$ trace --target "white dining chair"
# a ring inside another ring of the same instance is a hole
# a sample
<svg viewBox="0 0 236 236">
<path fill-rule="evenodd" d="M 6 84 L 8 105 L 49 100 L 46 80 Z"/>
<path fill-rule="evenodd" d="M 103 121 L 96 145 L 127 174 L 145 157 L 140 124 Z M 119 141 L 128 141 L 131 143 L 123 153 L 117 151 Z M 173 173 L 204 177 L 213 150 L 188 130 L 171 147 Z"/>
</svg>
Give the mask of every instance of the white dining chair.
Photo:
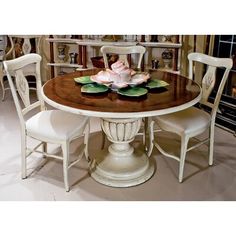
<svg viewBox="0 0 236 236">
<path fill-rule="evenodd" d="M 3 62 L 14 101 L 20 122 L 21 134 L 21 169 L 22 179 L 27 178 L 27 157 L 31 155 L 34 152 L 40 153 L 45 156 L 61 159 L 63 163 L 64 182 L 66 191 L 69 191 L 68 170 L 80 160 L 84 155 L 89 162 L 88 151 L 89 121 L 88 117 L 76 115 L 59 110 L 46 110 L 44 102 L 41 96 L 41 81 L 40 68 L 41 56 L 37 54 L 31 53 L 12 60 L 5 61 Z M 37 89 L 37 101 L 31 102 L 29 90 L 29 86 L 24 74 L 24 68 L 29 65 L 31 65 L 35 72 Z M 83 136 L 83 146 L 77 160 L 70 162 L 69 151 L 70 141 Z M 47 152 L 47 143 L 51 143 L 61 145 L 63 156 L 53 155 Z M 32 148 L 28 147 L 27 142 L 28 137 L 39 141 L 39 144 Z M 34 115 L 31 115 L 33 110 L 37 109 L 40 111 Z M 15 82 L 14 84 L 12 78 L 14 76 Z M 31 117 L 27 119 L 28 115 Z"/>
<path fill-rule="evenodd" d="M 111 54 L 115 54 L 119 56 L 119 60 L 123 61 L 127 67 L 130 67 L 127 57 L 127 55 L 133 54 L 137 54 L 138 56 L 138 62 L 136 68 L 140 69 L 143 56 L 146 50 L 145 47 L 136 45 L 132 46 L 102 46 L 101 49 L 100 49 L 103 56 L 103 57 L 105 68 L 109 68 L 108 59 L 108 57 L 107 56 Z"/>
<path fill-rule="evenodd" d="M 0 82 L 2 90 L 2 101 L 4 101 L 5 97 L 6 90 L 11 89 L 9 88 L 5 88 L 4 81 L 4 76 L 6 76 L 5 70 L 4 69 L 2 61 L 7 60 L 7 59 L 11 53 L 12 53 L 14 48 L 13 47 L 13 42 L 11 37 L 9 37 L 10 47 L 8 51 L 6 51 L 7 49 L 8 36 L 6 35 L 0 37 L 2 37 L 1 53 L 2 53 L 1 57 L 0 66 Z"/>
<path fill-rule="evenodd" d="M 202 96 L 200 103 L 200 108 L 194 107 L 170 114 L 154 117 L 152 119 L 149 127 L 150 141 L 150 145 L 148 153 L 150 157 L 154 146 L 164 155 L 179 161 L 179 182 L 183 182 L 183 176 L 186 153 L 204 143 L 208 143 L 209 166 L 213 165 L 214 130 L 216 115 L 221 96 L 232 65 L 232 59 L 228 58 L 218 58 L 200 53 L 191 53 L 188 55 L 189 65 L 189 79 L 193 79 L 194 66 L 195 62 L 202 63 L 207 66 L 205 75 L 203 77 L 201 82 Z M 166 131 L 174 133 L 181 137 L 181 145 L 180 156 L 176 156 L 166 152 L 158 143 L 158 137 L 154 140 L 154 127 L 155 123 L 162 131 Z M 218 78 L 220 83 L 213 103 L 209 102 L 208 99 L 215 85 L 216 79 L 216 72 L 217 68 L 224 69 L 224 72 L 222 78 Z M 190 139 L 201 134 L 208 129 L 209 131 L 209 136 L 204 140 L 198 140 L 198 143 L 190 147 L 188 145 Z M 202 109 L 204 106 L 210 108 L 210 113 Z"/>
<path fill-rule="evenodd" d="M 146 48 L 142 46 L 136 45 L 132 46 L 102 46 L 100 50 L 103 56 L 103 57 L 105 68 L 109 68 L 108 59 L 108 55 L 114 54 L 119 56 L 119 60 L 123 61 L 126 66 L 129 67 L 130 67 L 127 56 L 132 54 L 136 54 L 138 57 L 138 61 L 136 66 L 135 67 L 135 68 L 140 70 L 143 57 L 146 51 Z M 103 131 L 102 134 L 102 149 L 104 148 L 105 144 L 106 137 Z M 144 134 L 145 134 L 144 130 L 143 132 L 140 132 L 136 135 L 142 135 L 143 137 L 143 143 L 145 143 L 146 138 Z"/>
<path fill-rule="evenodd" d="M 40 55 L 41 49 L 41 40 L 42 36 L 40 35 L 8 35 L 5 37 L 8 37 L 10 43 L 9 47 L 9 51 L 5 55 L 3 60 L 7 60 L 10 54 L 13 60 L 14 59 L 18 56 L 26 55 L 27 54 L 31 53 L 33 47 L 32 42 L 34 39 L 35 43 L 35 52 Z M 0 81 L 2 88 L 3 92 L 2 97 L 2 101 L 4 101 L 5 97 L 5 91 L 10 89 L 9 87 L 5 87 L 3 78 L 7 75 L 6 74 L 4 70 L 4 68 L 3 67 L 0 71 Z M 29 65 L 24 68 L 24 75 L 27 76 L 36 76 L 35 73 L 34 67 L 31 65 Z M 29 85 L 31 90 L 36 90 L 35 85 L 35 81 L 32 81 L 28 80 Z M 16 46 L 20 43 L 17 43 L 19 39 L 23 41 L 21 49 Z M 17 55 L 17 49 L 19 55 Z"/>
</svg>

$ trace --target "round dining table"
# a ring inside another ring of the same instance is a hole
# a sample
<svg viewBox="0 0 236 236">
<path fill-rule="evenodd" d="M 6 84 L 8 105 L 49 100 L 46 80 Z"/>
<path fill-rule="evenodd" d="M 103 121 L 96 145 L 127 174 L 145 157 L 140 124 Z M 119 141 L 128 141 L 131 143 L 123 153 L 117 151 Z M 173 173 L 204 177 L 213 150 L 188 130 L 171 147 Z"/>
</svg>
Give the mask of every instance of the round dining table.
<svg viewBox="0 0 236 236">
<path fill-rule="evenodd" d="M 88 154 L 91 159 L 89 171 L 92 177 L 98 182 L 108 186 L 119 187 L 125 187 L 134 186 L 142 183 L 151 178 L 155 171 L 155 162 L 153 157 L 147 157 L 144 147 L 133 148 L 132 142 L 139 131 L 141 126 L 142 120 L 153 116 L 157 116 L 171 113 L 185 109 L 192 106 L 201 100 L 201 89 L 199 85 L 193 81 L 183 76 L 177 74 L 152 70 L 148 71 L 152 79 L 164 80 L 168 85 L 160 88 L 150 89 L 146 95 L 142 96 L 127 97 L 120 94 L 115 91 L 109 90 L 103 93 L 93 94 L 80 92 L 83 85 L 75 82 L 74 78 L 78 77 L 94 75 L 98 73 L 101 69 L 95 69 L 79 71 L 58 76 L 47 81 L 43 86 L 41 92 L 43 99 L 47 103 L 55 108 L 76 114 L 81 115 L 100 118 L 102 128 L 107 138 L 111 143 L 108 148 L 101 149 L 99 146 L 96 152 Z"/>
</svg>

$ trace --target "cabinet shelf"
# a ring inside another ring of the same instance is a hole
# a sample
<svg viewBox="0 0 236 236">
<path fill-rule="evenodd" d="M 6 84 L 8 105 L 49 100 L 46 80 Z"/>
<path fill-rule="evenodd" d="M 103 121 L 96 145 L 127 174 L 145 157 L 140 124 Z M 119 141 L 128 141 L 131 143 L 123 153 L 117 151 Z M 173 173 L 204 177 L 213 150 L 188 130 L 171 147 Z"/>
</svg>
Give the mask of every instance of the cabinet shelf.
<svg viewBox="0 0 236 236">
<path fill-rule="evenodd" d="M 76 64 L 66 63 L 67 62 L 63 63 L 59 63 L 55 62 L 57 63 L 47 63 L 48 66 L 56 67 L 69 68 L 75 68 L 77 70 L 88 70 L 93 68 L 93 67 L 92 65 L 88 65 L 88 66 L 87 68 L 83 68 L 83 65 Z"/>
<path fill-rule="evenodd" d="M 54 63 L 47 63 L 48 66 L 52 66 L 63 67 L 78 68 L 80 68 L 81 67 L 82 69 L 82 65 L 77 64 L 65 63 L 67 62 L 64 63 L 56 62 Z"/>
<path fill-rule="evenodd" d="M 81 45 L 82 46 L 101 46 L 105 45 L 120 46 L 131 46 L 136 45 L 139 43 L 135 41 L 131 42 L 127 41 L 117 41 L 111 42 L 99 40 L 91 39 L 79 39 L 61 38 L 47 38 L 46 40 L 49 42 L 56 43 L 73 44 Z"/>
<path fill-rule="evenodd" d="M 133 42 L 125 41 L 118 41 L 110 42 L 99 40 L 89 40 L 84 39 L 80 40 L 77 40 L 76 43 L 77 45 L 82 46 L 99 46 L 97 47 L 106 46 L 104 45 L 109 46 L 134 46 L 138 44 L 138 42 L 134 41 Z"/>
<path fill-rule="evenodd" d="M 51 77 L 54 77 L 54 67 L 60 67 L 77 68 L 83 70 L 90 69 L 93 67 L 87 65 L 87 46 L 94 47 L 101 47 L 105 45 L 116 46 L 131 46 L 140 45 L 149 48 L 158 48 L 162 49 L 166 48 L 173 49 L 172 69 L 160 68 L 156 70 L 167 71 L 173 73 L 179 73 L 178 69 L 179 51 L 183 45 L 179 41 L 179 36 L 176 36 L 175 42 L 152 42 L 130 41 L 126 41 L 122 40 L 113 42 L 103 41 L 100 39 L 81 39 L 82 37 L 81 35 L 80 38 L 56 38 L 50 37 L 46 39 L 50 44 L 50 63 L 48 63 L 48 66 L 51 66 Z M 80 64 L 60 63 L 54 61 L 54 55 L 53 44 L 73 44 L 78 46 L 78 52 L 79 56 L 78 63 Z M 142 69 L 150 69 L 149 66 L 144 65 L 144 60 L 142 64 Z M 147 63 L 148 64 L 151 62 Z"/>
<path fill-rule="evenodd" d="M 57 43 L 72 44 L 77 44 L 75 43 L 79 40 L 78 39 L 64 38 L 48 38 L 46 39 L 48 42 Z"/>
<path fill-rule="evenodd" d="M 56 43 L 75 44 L 83 46 L 102 46 L 106 45 L 119 46 L 128 46 L 141 45 L 145 47 L 168 48 L 181 48 L 182 46 L 182 44 L 181 43 L 163 42 L 148 42 L 128 41 L 118 41 L 110 42 L 99 40 L 80 39 L 60 38 L 47 38 L 46 40 L 49 42 Z"/>
<path fill-rule="evenodd" d="M 150 71 L 159 71 L 168 72 L 176 74 L 180 74 L 180 71 L 171 69 L 171 68 L 168 69 L 163 67 L 159 67 L 156 69 L 150 68 L 152 67 L 150 67 L 145 68 Z"/>
<path fill-rule="evenodd" d="M 141 45 L 145 47 L 161 48 L 181 48 L 182 46 L 182 44 L 180 43 L 164 42 L 140 42 L 139 45 Z"/>
</svg>

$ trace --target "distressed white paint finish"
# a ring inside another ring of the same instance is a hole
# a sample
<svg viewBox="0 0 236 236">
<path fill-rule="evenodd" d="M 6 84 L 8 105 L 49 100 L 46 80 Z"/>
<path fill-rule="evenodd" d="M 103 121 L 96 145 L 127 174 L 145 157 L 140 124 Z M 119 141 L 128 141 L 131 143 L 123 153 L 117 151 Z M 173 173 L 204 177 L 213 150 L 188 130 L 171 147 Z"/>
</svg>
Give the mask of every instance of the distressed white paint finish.
<svg viewBox="0 0 236 236">
<path fill-rule="evenodd" d="M 27 81 L 22 71 L 23 70 L 17 70 L 15 74 L 16 78 L 16 80 L 15 81 L 18 92 L 25 106 L 26 107 L 30 105 L 29 90 L 29 86 Z"/>
<path fill-rule="evenodd" d="M 69 107 L 58 103 L 50 99 L 44 94 L 44 91 L 42 87 L 41 93 L 44 100 L 50 105 L 59 109 L 77 114 L 101 118 L 103 129 L 108 139 L 113 143 L 109 149 L 110 150 L 105 149 L 94 153 L 94 157 L 90 167 L 93 178 L 97 180 L 97 181 L 106 185 L 118 187 L 126 187 L 136 185 L 144 182 L 151 177 L 154 171 L 154 167 L 152 157 L 148 159 L 145 153 L 144 149 L 135 149 L 134 151 L 127 140 L 132 140 L 140 126 L 141 119 L 145 117 L 149 117 L 173 113 L 190 107 L 200 101 L 201 97 L 201 93 L 195 98 L 193 100 L 181 105 L 164 109 L 141 112 L 108 112 L 87 110 Z M 121 151 L 117 157 L 117 150 L 123 148 L 128 158 L 121 158 Z M 114 145 L 113 144 L 122 137 L 127 141 Z M 134 117 L 138 120 L 138 124 L 134 122 Z M 124 130 L 123 127 L 125 119 L 129 121 L 125 123 Z M 121 130 L 117 131 L 117 127 L 121 127 Z M 43 85 L 46 86 L 47 82 Z M 124 133 L 121 133 L 123 129 Z"/>
<path fill-rule="evenodd" d="M 5 61 L 3 62 L 14 101 L 20 121 L 21 131 L 21 169 L 22 179 L 27 178 L 27 157 L 31 155 L 33 152 L 42 153 L 45 157 L 47 156 L 63 160 L 63 169 L 65 188 L 67 192 L 69 190 L 68 170 L 79 161 L 80 161 L 84 154 L 86 158 L 89 162 L 88 153 L 89 121 L 88 117 L 75 115 L 70 113 L 56 110 L 46 111 L 43 99 L 40 93 L 41 87 L 40 64 L 41 60 L 41 56 L 37 54 L 31 53 L 12 60 Z M 24 67 L 27 67 L 28 65 L 32 65 L 34 69 L 34 73 L 36 78 L 37 92 L 38 100 L 33 103 L 30 103 L 29 94 L 29 88 L 28 83 L 25 78 L 25 72 Z M 82 136 L 84 141 L 78 157 L 75 161 L 69 162 L 69 145 L 71 141 Z M 46 143 L 53 143 L 61 146 L 63 154 L 63 156 L 59 156 L 48 153 Z M 29 137 L 39 141 L 39 144 L 32 148 L 27 145 L 27 137 Z M 40 112 L 26 119 L 25 115 L 36 108 L 40 108 Z M 12 78 L 14 74 L 17 91 L 15 88 Z M 21 108 L 21 103 L 19 97 L 23 101 L 25 108 Z M 42 151 L 37 149 L 41 147 Z"/>
<path fill-rule="evenodd" d="M 103 118 L 101 122 L 101 125 L 103 130 L 107 136 L 109 140 L 113 143 L 109 148 L 109 152 L 117 156 L 124 156 L 129 155 L 133 153 L 133 147 L 128 144 L 132 141 L 133 141 L 135 136 L 138 132 L 140 128 L 142 120 L 140 118 L 136 119 L 108 119 Z M 126 129 L 126 126 L 130 127 L 130 129 Z"/>
<path fill-rule="evenodd" d="M 202 97 L 199 103 L 209 107 L 211 110 L 210 114 L 200 109 L 193 107 L 171 114 L 161 116 L 152 118 L 149 128 L 150 136 L 150 145 L 148 153 L 149 157 L 151 155 L 153 147 L 154 146 L 164 155 L 179 161 L 179 182 L 183 182 L 183 176 L 186 153 L 204 143 L 208 142 L 208 147 L 209 165 L 213 165 L 213 157 L 214 135 L 214 130 L 216 114 L 222 93 L 231 68 L 233 63 L 231 58 L 218 58 L 199 53 L 191 53 L 188 55 L 189 63 L 189 78 L 193 80 L 193 66 L 194 62 L 199 62 L 208 66 L 205 74 L 202 79 Z M 162 130 L 175 133 L 181 137 L 181 146 L 180 155 L 176 156 L 166 152 L 154 139 L 154 126 L 155 122 Z M 216 69 L 220 67 L 225 69 L 223 76 L 222 76 L 214 102 L 210 103 L 208 99 L 214 87 L 216 78 Z M 209 136 L 192 147 L 188 147 L 188 141 L 207 130 L 209 130 Z"/>
<path fill-rule="evenodd" d="M 203 95 L 201 101 L 202 104 L 207 104 L 208 100 L 209 97 L 214 87 L 216 79 L 216 67 L 212 66 L 208 66 L 207 71 L 202 80 L 202 85 Z"/>
<path fill-rule="evenodd" d="M 101 183 L 109 186 L 118 187 L 127 187 L 137 185 L 142 183 L 148 180 L 152 176 L 154 172 L 154 168 L 153 161 L 150 161 L 142 149 L 136 150 L 130 144 L 134 139 L 140 128 L 142 120 L 141 118 L 127 119 L 116 119 L 102 118 L 101 121 L 101 125 L 104 132 L 109 140 L 112 144 L 108 148 L 108 150 L 102 150 L 95 153 L 96 158 L 93 159 L 92 164 L 90 169 L 91 175 L 95 180 Z"/>
<path fill-rule="evenodd" d="M 133 140 L 134 136 L 138 131 L 141 123 L 141 119 L 102 119 L 102 127 L 105 133 L 110 137 L 112 136 L 112 141 L 118 142 L 122 142 L 126 141 L 129 142 Z M 126 129 L 126 126 L 131 127 L 128 129 Z"/>
</svg>

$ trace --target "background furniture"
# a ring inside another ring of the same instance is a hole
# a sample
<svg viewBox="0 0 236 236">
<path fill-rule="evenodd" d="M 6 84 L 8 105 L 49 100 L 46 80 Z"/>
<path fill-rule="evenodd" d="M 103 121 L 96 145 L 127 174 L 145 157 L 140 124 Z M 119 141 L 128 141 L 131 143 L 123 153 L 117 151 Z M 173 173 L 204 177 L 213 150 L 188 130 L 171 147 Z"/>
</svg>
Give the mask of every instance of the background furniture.
<svg viewBox="0 0 236 236">
<path fill-rule="evenodd" d="M 88 151 L 87 147 L 89 131 L 89 121 L 88 117 L 76 115 L 58 110 L 46 110 L 40 93 L 41 87 L 40 65 L 41 59 L 40 55 L 32 53 L 33 54 L 28 54 L 12 60 L 5 61 L 3 62 L 13 97 L 20 121 L 21 131 L 21 161 L 22 169 L 21 171 L 23 179 L 27 177 L 27 157 L 34 152 L 42 153 L 43 155 L 63 160 L 63 170 L 65 187 L 66 191 L 69 191 L 68 173 L 69 168 L 75 164 L 85 155 L 88 161 Z M 34 74 L 36 78 L 37 88 L 37 94 L 38 100 L 32 103 L 30 101 L 29 85 L 25 77 L 25 68 L 30 65 L 34 68 Z M 70 163 L 69 156 L 69 146 L 71 141 L 84 135 L 84 143 L 77 160 Z M 62 148 L 63 156 L 54 155 L 47 153 L 47 143 L 52 143 L 60 145 Z M 39 144 L 33 148 L 27 147 L 27 137 L 29 137 L 39 141 Z M 26 120 L 26 115 L 30 115 L 29 112 L 36 109 L 40 109 L 40 111 Z M 14 75 L 16 89 L 12 79 L 12 75 Z M 42 151 L 37 149 L 42 146 Z"/>
<path fill-rule="evenodd" d="M 180 111 L 170 114 L 153 117 L 150 126 L 150 141 L 151 145 L 148 153 L 150 157 L 152 151 L 153 145 L 164 155 L 179 161 L 179 182 L 182 182 L 186 153 L 196 147 L 204 143 L 209 142 L 209 165 L 213 165 L 214 130 L 216 114 L 220 100 L 220 98 L 231 68 L 232 66 L 232 60 L 227 58 L 217 58 L 213 57 L 200 53 L 191 53 L 188 55 L 189 63 L 189 77 L 192 81 L 193 77 L 194 69 L 193 62 L 203 63 L 207 65 L 207 69 L 205 74 L 202 80 L 202 97 L 200 103 L 203 107 L 207 107 L 211 109 L 211 113 L 210 114 L 198 108 L 193 107 Z M 154 139 L 154 129 L 153 127 L 155 123 L 163 130 L 177 134 L 181 137 L 181 149 L 179 157 L 168 153 L 162 149 L 158 143 Z M 225 68 L 225 70 L 220 83 L 214 103 L 210 103 L 208 100 L 209 96 L 213 90 L 216 79 L 216 68 Z M 201 141 L 197 144 L 193 146 L 188 148 L 189 139 L 201 134 L 209 128 L 209 137 L 206 139 Z M 185 88 L 189 90 L 190 88 L 188 83 Z"/>
<path fill-rule="evenodd" d="M 5 88 L 4 81 L 4 77 L 6 74 L 3 65 L 2 61 L 6 60 L 11 53 L 12 53 L 13 49 L 13 44 L 11 36 L 9 39 L 11 46 L 9 50 L 7 51 L 6 52 L 8 40 L 6 35 L 2 35 L 1 37 L 0 35 L 0 82 L 2 89 L 2 101 L 4 101 L 5 97 L 5 91 L 9 89 L 10 88 Z"/>
<path fill-rule="evenodd" d="M 114 92 L 108 92 L 104 94 L 90 95 L 81 93 L 81 85 L 74 82 L 73 78 L 81 76 L 92 75 L 96 74 L 102 69 L 93 69 L 85 71 L 79 71 L 56 77 L 46 82 L 42 89 L 42 96 L 47 103 L 56 108 L 78 114 L 82 114 L 88 116 L 101 118 L 101 126 L 107 137 L 112 142 L 108 149 L 99 150 L 95 153 L 89 153 L 92 161 L 90 167 L 91 176 L 97 181 L 108 186 L 125 187 L 137 185 L 142 183 L 149 179 L 154 173 L 154 162 L 152 157 L 148 158 L 141 143 L 136 149 L 130 144 L 139 130 L 141 124 L 142 118 L 171 113 L 190 107 L 199 101 L 201 97 L 200 88 L 196 83 L 180 75 L 156 71 L 151 72 L 152 78 L 157 78 L 166 81 L 170 85 L 159 92 L 149 92 L 146 96 L 133 99 L 125 98 Z M 190 86 L 186 87 L 187 83 Z"/>
<path fill-rule="evenodd" d="M 58 74 L 55 70 L 55 68 L 62 68 L 64 73 L 68 68 L 79 70 L 85 70 L 92 67 L 92 65 L 88 65 L 87 62 L 87 55 L 88 51 L 87 46 L 92 47 L 100 47 L 104 45 L 130 46 L 135 45 L 136 45 L 136 42 L 107 42 L 99 40 L 91 39 L 82 39 L 85 37 L 81 35 L 74 35 L 71 37 L 66 36 L 66 35 L 62 37 L 54 36 L 51 35 L 47 40 L 50 44 L 50 61 L 47 65 L 51 66 L 51 78 L 55 77 L 55 72 Z M 59 46 L 64 44 L 65 48 L 65 57 L 63 61 L 58 59 L 58 46 Z M 70 63 L 69 57 L 69 53 L 73 52 L 78 52 L 77 63 Z"/>
<path fill-rule="evenodd" d="M 146 47 L 149 53 L 148 58 L 145 59 L 142 64 L 142 70 L 146 66 L 148 70 L 151 68 L 152 50 L 159 49 L 160 53 L 167 48 L 173 51 L 172 68 L 169 69 L 169 71 L 179 73 L 180 57 L 180 50 L 182 46 L 181 37 L 177 35 L 172 37 L 174 41 L 162 41 L 162 36 L 159 36 L 159 41 L 152 42 L 149 35 L 137 35 L 135 38 L 130 35 L 120 37 L 118 41 L 102 41 L 102 37 L 92 37 L 92 34 L 89 38 L 87 35 L 72 35 L 71 37 L 67 35 L 61 36 L 51 36 L 47 40 L 50 45 L 50 61 L 48 64 L 51 68 L 51 78 L 55 77 L 55 68 L 64 68 L 63 72 L 67 72 L 66 67 L 69 71 L 69 68 L 78 70 L 82 70 L 89 69 L 94 66 L 88 63 L 88 51 L 90 52 L 92 48 L 96 49 L 98 48 L 97 52 L 99 52 L 99 48 L 103 46 L 129 46 L 140 45 Z M 66 45 L 66 54 L 65 61 L 58 60 L 58 45 Z M 71 64 L 69 61 L 69 52 L 77 52 L 78 56 L 77 63 Z M 159 66 L 158 70 L 167 70 L 160 67 Z M 148 61 L 147 65 L 144 65 L 144 61 Z M 77 45 L 77 48 L 74 46 Z"/>
<path fill-rule="evenodd" d="M 75 69 L 82 68 L 82 49 L 76 45 L 76 41 L 77 41 L 76 37 L 70 38 L 69 38 L 65 36 L 54 36 L 50 35 L 47 39 L 50 45 L 50 61 L 47 65 L 51 67 L 51 78 L 53 78 L 55 76 L 55 68 L 60 68 L 62 73 L 62 68 L 70 68 Z M 73 64 L 69 62 L 69 53 L 71 52 L 78 52 L 79 56 L 78 63 L 73 63 Z M 62 45 L 65 47 L 65 55 L 66 53 L 64 60 L 59 60 L 58 55 L 58 48 L 61 44 Z M 73 45 L 77 47 L 75 51 L 71 51 L 70 46 Z M 81 38 L 80 34 L 79 36 L 78 34 L 78 38 Z M 57 75 L 58 73 L 58 72 L 56 73 Z"/>
<path fill-rule="evenodd" d="M 33 35 L 7 35 L 5 40 L 7 43 L 7 36 L 8 38 L 10 43 L 9 48 L 10 48 L 6 55 L 4 56 L 4 60 L 9 59 L 9 58 L 11 54 L 11 59 L 13 59 L 33 52 L 34 53 L 38 53 L 39 55 L 41 48 L 40 46 L 41 42 L 41 36 Z M 34 67 L 31 63 L 30 65 L 28 65 L 24 68 L 24 72 L 25 76 L 36 76 Z M 4 70 L 2 70 L 0 76 L 0 80 L 2 87 L 3 91 L 2 100 L 6 99 L 5 98 L 5 91 L 9 89 L 10 88 L 5 87 L 3 78 L 6 74 Z M 29 88 L 35 90 L 35 80 L 33 81 L 28 78 L 28 84 L 33 85 Z"/>
<path fill-rule="evenodd" d="M 13 59 L 30 53 L 35 53 L 40 54 L 41 50 L 41 36 L 39 35 L 9 35 L 10 41 L 14 44 L 12 45 L 13 49 L 12 51 Z M 27 76 L 36 76 L 34 67 L 31 63 L 30 65 L 27 65 L 24 69 L 24 75 Z"/>
<path fill-rule="evenodd" d="M 155 49 L 155 48 L 163 51 L 163 50 L 167 49 L 171 50 L 173 54 L 172 61 L 171 65 L 172 67 L 168 69 L 159 66 L 158 69 L 159 70 L 167 71 L 170 72 L 179 73 L 180 61 L 181 55 L 182 41 L 182 37 L 178 35 L 175 35 L 171 37 L 167 37 L 170 39 L 163 41 L 159 36 L 159 41 L 153 42 L 152 40 L 150 41 L 145 41 L 145 39 L 141 40 L 142 41 L 138 43 L 148 49 Z M 150 68 L 152 67 L 148 64 L 147 67 Z"/>
</svg>

